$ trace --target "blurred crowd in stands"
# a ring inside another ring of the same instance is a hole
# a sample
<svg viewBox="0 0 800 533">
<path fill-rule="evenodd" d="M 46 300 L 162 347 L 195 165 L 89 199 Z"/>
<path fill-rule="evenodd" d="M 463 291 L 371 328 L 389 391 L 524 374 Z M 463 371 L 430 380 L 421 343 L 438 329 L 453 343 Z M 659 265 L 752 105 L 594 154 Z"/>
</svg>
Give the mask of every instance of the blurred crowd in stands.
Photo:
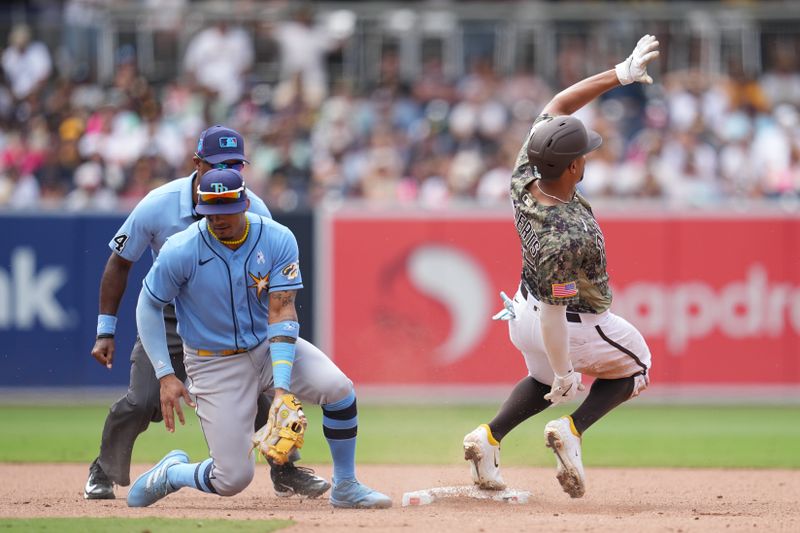
<svg viewBox="0 0 800 533">
<path fill-rule="evenodd" d="M 0 83 L 0 207 L 11 209 L 105 210 L 129 209 L 151 189 L 168 180 L 190 174 L 198 135 L 205 127 L 219 122 L 243 133 L 250 164 L 245 170 L 247 184 L 276 211 L 312 208 L 324 200 L 359 199 L 378 204 L 415 204 L 438 207 L 466 200 L 488 205 L 506 205 L 511 167 L 533 119 L 557 90 L 608 65 L 582 65 L 584 52 L 578 44 L 562 48 L 560 87 L 550 86 L 530 71 L 500 77 L 487 60 L 475 59 L 462 79 L 448 80 L 438 59 L 428 58 L 418 79 L 403 79 L 397 54 L 388 49 L 381 57 L 379 82 L 357 90 L 347 79 L 329 79 L 325 57 L 344 43 L 313 22 L 310 13 L 299 12 L 297 18 L 274 24 L 269 33 L 280 53 L 280 80 L 269 84 L 252 76 L 253 37 L 238 26 L 220 23 L 197 32 L 186 48 L 181 71 L 169 83 L 153 85 L 138 72 L 134 48 L 117 49 L 113 83 L 106 86 L 60 74 L 54 63 L 54 53 L 25 25 L 15 25 L 2 52 L 2 77 Z M 613 91 L 577 115 L 604 137 L 603 147 L 589 158 L 581 187 L 591 200 L 604 197 L 650 198 L 677 206 L 713 206 L 731 199 L 800 197 L 800 72 L 797 57 L 789 51 L 775 50 L 774 68 L 750 77 L 733 63 L 725 76 L 691 72 L 658 73 L 654 87 L 630 86 Z"/>
</svg>

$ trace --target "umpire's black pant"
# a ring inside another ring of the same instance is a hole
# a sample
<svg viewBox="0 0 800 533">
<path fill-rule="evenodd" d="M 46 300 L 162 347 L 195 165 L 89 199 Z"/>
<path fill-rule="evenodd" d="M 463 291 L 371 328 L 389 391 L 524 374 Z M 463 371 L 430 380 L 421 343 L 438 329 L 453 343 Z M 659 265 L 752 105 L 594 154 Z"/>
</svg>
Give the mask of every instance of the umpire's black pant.
<svg viewBox="0 0 800 533">
<path fill-rule="evenodd" d="M 126 486 L 130 484 L 130 465 L 134 442 L 141 433 L 145 431 L 151 422 L 159 422 L 163 420 L 160 405 L 160 385 L 155 376 L 155 372 L 138 336 L 131 354 L 130 384 L 127 393 L 112 405 L 104 425 L 98 462 L 105 473 L 116 484 Z M 167 343 L 172 365 L 177 378 L 185 383 L 186 375 L 183 359 L 183 342 L 177 332 L 177 322 L 174 305 L 167 305 L 164 309 Z M 255 429 L 259 428 L 265 424 L 272 399 L 261 395 L 258 401 L 258 411 L 255 422 Z"/>
</svg>

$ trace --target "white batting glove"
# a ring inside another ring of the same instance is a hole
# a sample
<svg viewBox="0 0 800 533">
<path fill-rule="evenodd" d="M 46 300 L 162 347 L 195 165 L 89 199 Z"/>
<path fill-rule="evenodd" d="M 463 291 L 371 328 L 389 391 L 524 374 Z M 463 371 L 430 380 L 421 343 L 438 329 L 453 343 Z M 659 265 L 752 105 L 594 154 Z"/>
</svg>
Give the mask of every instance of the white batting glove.
<svg viewBox="0 0 800 533">
<path fill-rule="evenodd" d="M 585 388 L 581 381 L 581 374 L 571 370 L 564 376 L 559 376 L 556 374 L 550 392 L 544 396 L 544 399 L 551 401 L 552 405 L 556 405 L 563 402 L 567 402 L 571 400 L 576 396 L 577 392 L 585 390 Z"/>
<path fill-rule="evenodd" d="M 659 43 L 654 36 L 648 35 L 641 37 L 631 55 L 624 61 L 616 65 L 615 69 L 617 77 L 622 85 L 626 85 L 637 82 L 652 84 L 654 80 L 647 74 L 647 65 L 660 55 L 658 49 Z"/>
</svg>

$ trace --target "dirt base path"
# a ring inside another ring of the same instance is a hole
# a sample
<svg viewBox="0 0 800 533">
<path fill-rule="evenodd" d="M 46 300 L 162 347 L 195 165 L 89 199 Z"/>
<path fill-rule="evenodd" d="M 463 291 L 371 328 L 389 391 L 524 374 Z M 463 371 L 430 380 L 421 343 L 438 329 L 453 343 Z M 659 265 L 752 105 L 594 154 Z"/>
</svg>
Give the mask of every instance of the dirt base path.
<svg viewBox="0 0 800 533">
<path fill-rule="evenodd" d="M 118 516 L 123 517 L 161 516 L 170 517 L 250 519 L 289 518 L 298 523 L 287 531 L 434 531 L 438 533 L 477 531 L 671 531 L 675 532 L 740 531 L 800 531 L 800 471 L 760 470 L 606 469 L 592 468 L 588 471 L 587 495 L 575 501 L 562 492 L 555 479 L 554 469 L 528 468 L 506 468 L 503 475 L 510 487 L 533 492 L 528 504 L 512 504 L 463 498 L 441 500 L 425 506 L 403 508 L 399 505 L 404 492 L 442 486 L 463 485 L 470 480 L 467 467 L 361 466 L 358 473 L 361 480 L 389 494 L 395 500 L 393 509 L 379 511 L 333 510 L 325 498 L 317 500 L 281 499 L 273 495 L 265 465 L 260 465 L 254 482 L 245 492 L 228 499 L 184 489 L 146 509 L 129 509 L 124 500 L 128 488 L 117 488 L 118 500 L 87 501 L 81 496 L 87 473 L 87 465 L 0 464 L 0 517 Z M 132 477 L 145 471 L 146 465 L 134 465 Z M 316 471 L 330 477 L 330 466 L 321 466 Z"/>
</svg>

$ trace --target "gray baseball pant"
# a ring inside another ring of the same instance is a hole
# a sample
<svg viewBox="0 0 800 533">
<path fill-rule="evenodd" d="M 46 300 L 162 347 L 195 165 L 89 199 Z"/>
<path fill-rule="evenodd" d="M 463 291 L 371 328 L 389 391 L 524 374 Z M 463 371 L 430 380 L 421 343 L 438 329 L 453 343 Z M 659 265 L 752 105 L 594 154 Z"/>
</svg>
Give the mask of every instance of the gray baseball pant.
<svg viewBox="0 0 800 533">
<path fill-rule="evenodd" d="M 110 480 L 118 485 L 125 486 L 130 485 L 130 466 L 133 447 L 138 436 L 147 429 L 151 422 L 161 422 L 163 419 L 160 406 L 160 386 L 151 363 L 138 337 L 137 338 L 130 356 L 131 364 L 129 388 L 126 395 L 118 399 L 111 407 L 104 424 L 98 463 Z M 170 304 L 164 307 L 164 317 L 168 348 L 175 376 L 183 382 L 187 381 L 184 363 L 183 342 L 177 332 L 177 322 L 174 306 Z M 272 399 L 272 393 L 260 395 L 257 402 L 256 428 L 262 427 L 266 422 Z"/>
<path fill-rule="evenodd" d="M 228 356 L 198 356 L 196 349 L 186 346 L 186 368 L 189 375 L 189 390 L 197 405 L 196 411 L 214 464 L 212 474 L 213 486 L 219 495 L 231 496 L 240 492 L 252 481 L 255 471 L 255 456 L 251 439 L 253 433 L 251 423 L 256 411 L 255 399 L 265 391 L 275 391 L 268 340 L 249 351 Z M 341 400 L 353 390 L 353 383 L 323 352 L 306 340 L 298 337 L 291 381 L 291 391 L 305 404 L 323 405 Z"/>
</svg>

